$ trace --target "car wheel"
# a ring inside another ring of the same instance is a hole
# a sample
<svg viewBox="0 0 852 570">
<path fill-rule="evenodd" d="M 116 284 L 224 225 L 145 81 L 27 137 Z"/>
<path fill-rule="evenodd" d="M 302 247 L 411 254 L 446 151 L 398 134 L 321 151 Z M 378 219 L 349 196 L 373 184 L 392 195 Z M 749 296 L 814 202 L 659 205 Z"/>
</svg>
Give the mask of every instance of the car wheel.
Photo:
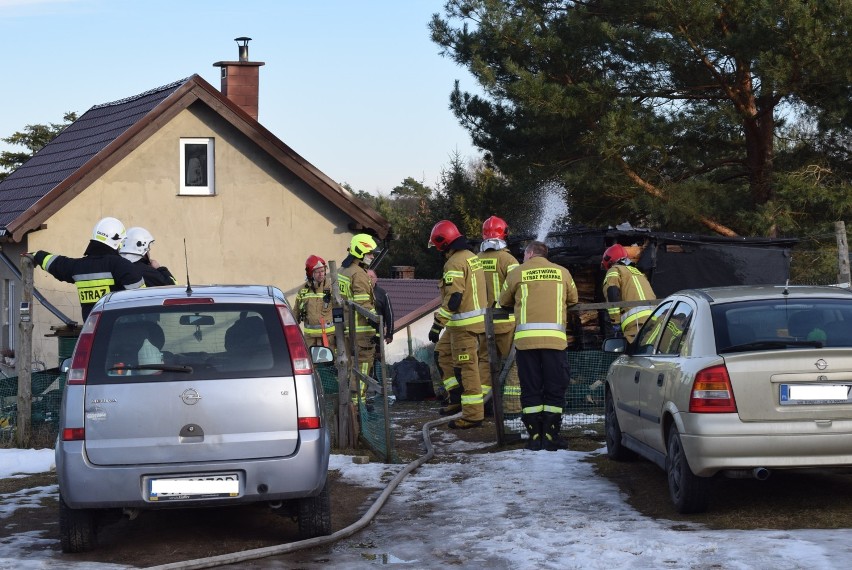
<svg viewBox="0 0 852 570">
<path fill-rule="evenodd" d="M 617 461 L 623 461 L 634 458 L 634 453 L 622 445 L 622 432 L 617 417 L 614 403 L 611 391 L 607 390 L 605 398 L 605 438 L 607 450 L 607 454 L 610 459 Z"/>
<path fill-rule="evenodd" d="M 332 531 L 331 526 L 331 506 L 329 489 L 330 484 L 327 478 L 326 482 L 320 494 L 314 497 L 309 497 L 298 500 L 298 524 L 300 537 L 304 539 L 330 535 Z"/>
<path fill-rule="evenodd" d="M 694 474 L 688 464 L 677 427 L 673 424 L 669 431 L 666 462 L 666 471 L 670 496 L 677 511 L 682 514 L 704 512 L 708 506 L 709 478 L 699 477 Z"/>
<path fill-rule="evenodd" d="M 72 509 L 67 506 L 60 494 L 59 501 L 59 520 L 61 548 L 64 553 L 78 553 L 95 549 L 97 536 L 95 514 L 92 510 L 82 509 Z"/>
</svg>

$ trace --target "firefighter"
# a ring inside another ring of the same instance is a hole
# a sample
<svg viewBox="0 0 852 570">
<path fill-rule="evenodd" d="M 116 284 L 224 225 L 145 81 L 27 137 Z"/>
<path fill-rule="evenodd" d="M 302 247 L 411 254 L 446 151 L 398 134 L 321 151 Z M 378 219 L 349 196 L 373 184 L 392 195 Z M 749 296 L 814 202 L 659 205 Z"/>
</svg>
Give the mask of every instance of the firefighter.
<svg viewBox="0 0 852 570">
<path fill-rule="evenodd" d="M 146 287 L 150 287 L 177 284 L 176 280 L 167 267 L 161 265 L 155 260 L 150 257 L 150 248 L 155 240 L 149 231 L 141 227 L 131 227 L 127 231 L 120 250 L 120 255 L 135 264 L 142 273 Z"/>
<path fill-rule="evenodd" d="M 341 269 L 338 273 L 338 283 L 341 294 L 346 300 L 353 301 L 368 311 L 375 312 L 373 285 L 366 271 L 374 259 L 377 245 L 373 237 L 368 234 L 357 234 L 351 238 L 347 256 L 341 264 Z M 354 323 L 348 323 L 347 334 L 353 325 L 355 326 L 358 369 L 364 376 L 371 376 L 374 353 L 373 338 L 376 332 L 375 328 L 367 319 L 356 312 Z M 365 400 L 367 384 L 350 373 L 350 391 L 353 402 L 357 403 L 359 391 L 361 399 Z"/>
<path fill-rule="evenodd" d="M 462 417 L 449 422 L 449 427 L 457 429 L 467 429 L 480 426 L 484 418 L 483 391 L 480 383 L 479 362 L 480 352 L 485 347 L 484 334 L 484 317 L 487 300 L 484 275 L 479 258 L 468 249 L 468 242 L 451 221 L 443 220 L 434 225 L 430 235 L 429 244 L 446 255 L 441 286 L 442 304 L 435 316 L 435 321 L 429 333 L 429 341 L 438 342 L 441 331 L 444 327 L 448 328 L 454 376 L 461 385 L 461 394 L 451 392 L 451 401 L 460 401 Z"/>
<path fill-rule="evenodd" d="M 633 266 L 629 258 L 627 250 L 620 244 L 615 244 L 606 249 L 602 257 L 601 268 L 606 271 L 603 283 L 603 290 L 608 302 L 637 301 L 654 300 L 656 296 L 650 284 L 645 276 L 637 267 Z M 607 309 L 613 335 L 623 335 L 628 342 L 632 342 L 637 335 L 639 330 L 651 314 L 653 306 L 648 305 L 629 307 L 614 307 Z"/>
<path fill-rule="evenodd" d="M 537 450 L 544 449 L 552 451 L 564 446 L 559 437 L 565 393 L 569 382 L 568 364 L 565 353 L 567 346 L 567 310 L 578 302 L 577 290 L 569 270 L 547 260 L 548 248 L 543 242 L 533 241 L 525 248 L 523 265 L 509 273 L 499 299 L 500 305 L 508 309 L 513 309 L 516 317 L 515 341 L 521 388 L 522 421 L 529 434 L 527 449 Z"/>
<path fill-rule="evenodd" d="M 316 255 L 310 255 L 305 261 L 305 269 L 306 279 L 304 287 L 299 290 L 296 297 L 297 316 L 303 327 L 305 339 L 308 346 L 323 346 L 334 349 L 329 339 L 334 337 L 335 329 L 332 319 L 332 304 L 331 281 L 327 274 L 327 265 L 324 259 Z"/>
<path fill-rule="evenodd" d="M 519 266 L 517 259 L 508 251 L 506 241 L 508 234 L 508 227 L 504 220 L 496 216 L 490 216 L 483 224 L 479 257 L 485 274 L 487 302 L 489 307 L 500 307 L 497 302 L 508 272 Z M 503 390 L 505 412 L 515 417 L 520 413 L 520 388 L 516 365 L 513 363 L 505 379 Z M 512 347 L 515 325 L 514 315 L 512 313 L 508 320 L 494 320 L 495 342 L 498 354 L 503 359 L 507 358 Z M 491 389 L 491 375 L 490 366 L 487 360 L 480 363 L 480 375 L 484 396 L 487 397 Z"/>
<path fill-rule="evenodd" d="M 34 263 L 61 281 L 72 283 L 76 286 L 81 307 L 84 322 L 97 301 L 111 291 L 140 288 L 145 286 L 141 270 L 133 263 L 118 254 L 127 231 L 124 226 L 117 218 L 107 217 L 100 220 L 93 229 L 92 236 L 82 258 L 70 258 L 39 250 L 33 255 Z"/>
</svg>

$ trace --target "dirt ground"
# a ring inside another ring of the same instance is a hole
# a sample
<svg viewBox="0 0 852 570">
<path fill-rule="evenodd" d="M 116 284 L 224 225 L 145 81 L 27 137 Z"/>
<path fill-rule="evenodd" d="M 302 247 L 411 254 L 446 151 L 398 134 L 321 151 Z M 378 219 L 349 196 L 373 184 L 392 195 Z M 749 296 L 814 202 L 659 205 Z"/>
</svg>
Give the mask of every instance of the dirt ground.
<svg viewBox="0 0 852 570">
<path fill-rule="evenodd" d="M 803 473 L 775 473 L 766 481 L 721 479 L 714 481 L 710 512 L 698 515 L 677 515 L 669 501 L 664 472 L 652 464 L 641 460 L 619 463 L 608 460 L 604 454 L 590 458 L 599 474 L 617 484 L 631 505 L 645 515 L 674 522 L 687 521 L 702 523 L 711 528 L 732 529 L 852 528 L 852 469 Z M 232 508 L 163 511 L 143 513 L 133 521 L 124 519 L 100 529 L 98 549 L 90 553 L 72 555 L 56 554 L 56 560 L 102 562 L 144 567 L 276 545 L 297 540 L 297 524 L 265 507 L 248 506 Z M 380 491 L 348 484 L 331 471 L 332 522 L 335 531 L 356 522 L 372 504 Z M 44 499 L 42 509 L 20 509 L 1 521 L 0 542 L 10 535 L 30 531 L 43 531 L 45 537 L 58 539 L 58 507 L 55 499 Z M 437 418 L 434 402 L 412 403 L 399 402 L 395 405 L 394 426 L 408 434 L 419 433 L 424 422 Z M 15 479 L 0 479 L 0 495 L 29 488 L 57 484 L 54 472 Z M 572 449 L 587 451 L 599 449 L 604 445 L 601 436 L 587 430 L 566 433 Z M 418 437 L 397 437 L 397 453 L 403 461 L 409 461 L 426 452 Z M 467 441 L 495 442 L 495 425 L 487 419 L 482 427 L 462 432 L 458 436 Z M 524 444 L 520 442 L 507 445 L 506 449 L 516 449 Z M 479 452 L 500 450 L 495 445 L 483 448 Z"/>
</svg>

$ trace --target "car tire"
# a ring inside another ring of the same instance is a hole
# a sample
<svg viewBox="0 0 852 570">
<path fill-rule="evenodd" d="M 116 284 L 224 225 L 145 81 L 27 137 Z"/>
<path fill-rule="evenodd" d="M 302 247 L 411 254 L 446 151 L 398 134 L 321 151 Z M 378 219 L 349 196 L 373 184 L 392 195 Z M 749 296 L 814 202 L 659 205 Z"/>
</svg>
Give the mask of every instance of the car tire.
<svg viewBox="0 0 852 570">
<path fill-rule="evenodd" d="M 95 513 L 91 510 L 83 509 L 72 509 L 66 505 L 60 494 L 59 501 L 59 521 L 61 549 L 65 553 L 78 553 L 90 551 L 96 547 L 97 529 Z"/>
<path fill-rule="evenodd" d="M 666 461 L 666 471 L 670 496 L 677 512 L 683 514 L 704 512 L 707 508 L 709 500 L 708 494 L 710 482 L 709 478 L 699 477 L 694 474 L 689 466 L 676 425 L 672 424 L 669 431 Z"/>
<path fill-rule="evenodd" d="M 605 399 L 605 423 L 604 425 L 607 454 L 609 458 L 615 461 L 626 461 L 634 458 L 636 455 L 622 444 L 622 432 L 619 424 L 611 391 L 607 388 Z"/>
<path fill-rule="evenodd" d="M 331 521 L 331 517 L 330 484 L 327 478 L 326 482 L 321 492 L 317 496 L 302 498 L 297 501 L 299 536 L 303 539 L 312 538 L 320 536 L 326 536 L 332 534 Z"/>
</svg>

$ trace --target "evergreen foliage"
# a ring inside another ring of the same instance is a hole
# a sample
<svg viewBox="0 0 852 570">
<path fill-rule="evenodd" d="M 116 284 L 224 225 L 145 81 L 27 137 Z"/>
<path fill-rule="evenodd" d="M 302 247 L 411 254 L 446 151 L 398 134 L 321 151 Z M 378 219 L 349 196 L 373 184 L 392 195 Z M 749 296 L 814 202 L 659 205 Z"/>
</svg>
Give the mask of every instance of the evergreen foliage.
<svg viewBox="0 0 852 570">
<path fill-rule="evenodd" d="M 67 126 L 78 118 L 75 112 L 66 112 L 63 117 L 63 123 L 58 123 L 27 125 L 24 130 L 16 132 L 8 137 L 0 139 L 8 144 L 25 147 L 26 151 L 0 151 L 0 181 L 19 167 L 54 138 Z"/>
<path fill-rule="evenodd" d="M 517 185 L 523 180 L 530 189 L 539 181 L 558 179 L 565 185 L 573 222 L 599 227 L 625 221 L 663 231 L 769 236 L 821 234 L 827 225 L 852 214 L 849 170 L 852 127 L 852 41 L 852 0 L 694 0 L 686 3 L 667 0 L 449 0 L 429 24 L 432 36 L 444 55 L 470 70 L 482 87 L 482 95 L 462 91 L 457 84 L 449 97 L 451 108 L 493 167 Z"/>
</svg>

